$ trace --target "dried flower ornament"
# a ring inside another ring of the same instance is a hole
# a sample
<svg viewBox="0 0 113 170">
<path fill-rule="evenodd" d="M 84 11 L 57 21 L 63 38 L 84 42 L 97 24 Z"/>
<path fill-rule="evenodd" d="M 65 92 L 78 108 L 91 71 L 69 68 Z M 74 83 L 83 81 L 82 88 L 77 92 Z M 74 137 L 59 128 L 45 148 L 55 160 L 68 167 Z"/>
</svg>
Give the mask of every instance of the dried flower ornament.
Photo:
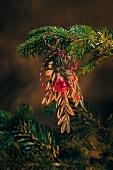
<svg viewBox="0 0 113 170">
<path fill-rule="evenodd" d="M 61 125 L 61 133 L 62 133 L 66 130 L 68 134 L 70 131 L 70 119 L 69 115 L 74 116 L 74 112 L 69 103 L 69 101 L 73 101 L 71 102 L 75 103 L 75 107 L 77 107 L 79 103 L 84 107 L 83 104 L 83 96 L 82 96 L 80 87 L 78 83 L 78 79 L 75 73 L 74 74 L 74 70 L 76 70 L 78 65 L 76 60 L 74 56 L 70 56 L 73 57 L 75 61 L 73 67 L 70 63 L 68 57 L 69 55 L 63 50 L 59 48 L 61 48 L 60 43 L 57 36 L 52 32 L 45 32 L 43 38 L 45 43 L 53 52 L 45 61 L 43 64 L 43 67 L 41 68 L 40 77 L 40 81 L 42 85 L 42 87 L 46 92 L 44 97 L 42 101 L 42 105 L 43 104 L 45 103 L 46 105 L 50 104 L 53 100 L 56 102 L 57 114 L 58 121 L 58 125 Z M 48 79 L 46 84 L 44 88 L 44 86 L 42 80 L 42 71 L 45 64 L 50 58 L 51 60 L 52 61 L 48 63 L 48 70 L 45 71 L 45 75 L 49 78 Z M 53 35 L 57 43 L 56 47 L 50 45 L 45 38 L 46 34 L 50 34 Z M 58 62 L 57 63 L 53 65 L 52 57 L 57 56 L 58 60 Z M 67 67 L 68 65 L 69 70 L 65 69 L 63 65 L 63 58 L 66 62 Z"/>
<path fill-rule="evenodd" d="M 62 78 L 58 72 L 57 77 L 55 84 L 55 90 L 59 92 L 62 92 L 68 89 L 69 87 L 69 86 L 66 82 L 65 80 L 64 82 L 63 76 Z"/>
</svg>

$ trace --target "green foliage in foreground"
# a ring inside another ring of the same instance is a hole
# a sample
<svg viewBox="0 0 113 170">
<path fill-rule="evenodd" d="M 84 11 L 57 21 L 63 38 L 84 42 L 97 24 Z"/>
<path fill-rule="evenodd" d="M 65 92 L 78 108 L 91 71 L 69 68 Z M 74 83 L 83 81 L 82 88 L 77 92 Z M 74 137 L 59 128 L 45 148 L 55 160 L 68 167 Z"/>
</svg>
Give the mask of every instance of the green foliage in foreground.
<svg viewBox="0 0 113 170">
<path fill-rule="evenodd" d="M 34 169 L 43 170 L 113 170 L 113 133 L 111 129 L 113 128 L 113 115 L 111 112 L 104 115 L 105 119 L 101 116 L 98 116 L 85 109 L 81 108 L 82 107 L 73 108 L 75 112 L 75 116 L 71 120 L 71 131 L 69 134 L 65 133 L 61 134 L 59 129 L 53 129 L 45 125 L 40 125 L 36 118 L 33 115 L 33 111 L 32 107 L 26 104 L 21 104 L 17 109 L 14 115 L 10 113 L 4 111 L 0 111 L 0 169 L 3 170 L 27 169 L 28 170 Z M 98 157 L 93 156 L 94 151 L 98 153 Z"/>
</svg>

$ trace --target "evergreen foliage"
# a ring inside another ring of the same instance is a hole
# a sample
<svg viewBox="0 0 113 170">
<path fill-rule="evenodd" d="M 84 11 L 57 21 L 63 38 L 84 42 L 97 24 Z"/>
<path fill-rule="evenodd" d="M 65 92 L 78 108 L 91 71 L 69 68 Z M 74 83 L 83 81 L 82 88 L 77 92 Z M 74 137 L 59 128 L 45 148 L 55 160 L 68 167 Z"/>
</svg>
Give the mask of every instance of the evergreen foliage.
<svg viewBox="0 0 113 170">
<path fill-rule="evenodd" d="M 104 61 L 108 58 L 112 57 L 113 51 L 113 31 L 110 29 L 106 27 L 95 29 L 91 27 L 84 25 L 75 25 L 64 30 L 62 27 L 60 27 L 50 26 L 38 28 L 32 31 L 28 34 L 28 39 L 25 43 L 21 44 L 18 48 L 18 52 L 20 56 L 26 59 L 29 59 L 30 57 L 34 57 L 38 55 L 40 56 L 46 53 L 49 57 L 49 55 L 54 53 L 54 50 L 53 50 L 44 43 L 43 36 L 44 33 L 50 31 L 54 33 L 58 37 L 60 44 L 60 48 L 61 50 L 65 50 L 68 55 L 70 55 L 69 59 L 72 60 L 74 59 L 70 56 L 73 55 L 79 60 L 83 59 L 84 55 L 90 53 L 91 56 L 88 61 L 87 61 L 80 67 L 76 70 L 76 74 L 79 76 L 83 75 L 88 73 L 95 68 L 96 65 L 100 63 L 100 61 Z M 55 38 L 50 34 L 46 34 L 46 38 L 49 44 L 56 47 L 56 43 Z M 55 58 L 52 59 L 54 62 Z M 55 57 L 57 58 L 58 56 Z"/>
<path fill-rule="evenodd" d="M 40 125 L 37 119 L 33 115 L 33 109 L 27 104 L 21 104 L 17 109 L 15 114 L 13 115 L 4 111 L 0 111 L 0 156 L 1 154 L 0 161 L 0 166 L 1 170 L 9 169 L 13 170 L 14 169 L 23 169 L 55 170 L 59 169 L 66 170 L 70 169 L 73 170 L 100 170 L 112 170 L 113 166 L 113 133 L 111 129 L 113 128 L 113 114 L 106 114 L 106 120 L 102 117 L 95 116 L 95 114 L 87 110 L 80 107 L 75 109 L 76 116 L 72 117 L 71 122 L 71 131 L 69 134 L 65 133 L 61 134 L 59 128 L 53 129 L 45 125 Z M 98 157 L 94 157 L 92 153 L 95 151 L 98 153 Z M 93 141 L 95 137 L 95 142 Z"/>
<path fill-rule="evenodd" d="M 36 170 L 34 169 L 43 170 L 113 170 L 113 112 L 107 112 L 103 115 L 98 115 L 90 111 L 87 107 L 87 109 L 79 104 L 76 108 L 73 104 L 70 99 L 70 104 L 74 111 L 75 116 L 71 116 L 71 129 L 70 133 L 60 133 L 59 128 L 54 129 L 48 126 L 40 124 L 33 114 L 34 112 L 32 107 L 24 103 L 19 106 L 13 116 L 11 113 L 4 111 L 0 110 L 0 170 L 13 170 L 17 169 L 28 170 Z M 75 25 L 64 30 L 62 27 L 49 26 L 38 28 L 32 31 L 28 35 L 28 40 L 26 41 L 18 47 L 18 52 L 21 57 L 25 59 L 29 59 L 30 57 L 41 56 L 44 54 L 47 56 L 45 60 L 52 55 L 55 56 L 48 59 L 53 62 L 55 66 L 57 63 L 59 57 L 55 51 L 62 51 L 67 53 L 68 60 L 72 61 L 76 58 L 78 60 L 82 60 L 86 54 L 90 53 L 90 58 L 78 68 L 75 72 L 77 76 L 85 75 L 95 68 L 95 66 L 101 62 L 113 57 L 113 31 L 108 28 L 103 28 L 95 29 L 91 27 L 83 25 Z M 49 107 L 45 107 L 43 113 L 48 116 L 56 113 L 55 103 L 54 101 L 47 106 Z M 58 38 L 60 45 L 59 47 L 57 43 L 58 43 L 53 35 L 47 32 L 53 32 Z M 45 44 L 44 39 L 44 33 L 46 33 L 46 40 L 49 45 Z M 64 63 L 66 62 L 64 57 L 63 59 Z M 94 153 L 97 153 L 98 156 L 95 156 Z"/>
</svg>

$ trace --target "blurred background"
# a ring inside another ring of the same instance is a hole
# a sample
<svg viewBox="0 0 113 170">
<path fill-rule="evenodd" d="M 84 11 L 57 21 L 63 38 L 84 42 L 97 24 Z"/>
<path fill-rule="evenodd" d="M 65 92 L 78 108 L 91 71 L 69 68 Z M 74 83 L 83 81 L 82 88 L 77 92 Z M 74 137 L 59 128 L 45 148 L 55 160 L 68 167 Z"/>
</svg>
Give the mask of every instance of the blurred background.
<svg viewBox="0 0 113 170">
<path fill-rule="evenodd" d="M 48 26 L 60 26 L 64 28 L 77 24 L 83 24 L 97 28 L 106 26 L 113 30 L 113 0 L 97 0 L 93 1 L 89 0 L 28 0 L 10 0 L 0 0 L 0 109 L 8 111 L 14 113 L 19 104 L 23 102 L 30 104 L 35 110 L 35 114 L 39 119 L 39 121 L 44 122 L 50 123 L 52 118 L 45 118 L 42 113 L 42 108 L 41 101 L 44 94 L 45 93 L 41 90 L 41 86 L 39 82 L 39 73 L 42 63 L 42 59 L 38 56 L 27 61 L 19 57 L 17 53 L 17 47 L 27 39 L 27 34 L 32 30 L 39 27 Z M 80 82 L 85 101 L 88 102 L 90 107 L 94 107 L 96 111 L 102 110 L 106 104 L 112 105 L 113 99 L 113 60 L 105 63 L 98 66 L 91 72 L 86 76 L 80 78 Z M 56 123 L 52 120 L 52 124 Z"/>
</svg>

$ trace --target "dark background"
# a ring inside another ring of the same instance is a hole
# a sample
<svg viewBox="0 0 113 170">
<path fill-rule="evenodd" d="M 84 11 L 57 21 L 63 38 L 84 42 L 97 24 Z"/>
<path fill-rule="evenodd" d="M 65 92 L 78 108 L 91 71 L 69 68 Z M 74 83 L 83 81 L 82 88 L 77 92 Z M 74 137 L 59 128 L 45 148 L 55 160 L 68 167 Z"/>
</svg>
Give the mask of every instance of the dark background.
<svg viewBox="0 0 113 170">
<path fill-rule="evenodd" d="M 113 29 L 113 0 L 54 0 L 0 0 L 0 109 L 6 110 L 14 113 L 16 109 L 20 103 L 24 102 L 28 103 L 34 107 L 35 113 L 38 117 L 40 121 L 50 123 L 51 119 L 43 116 L 41 112 L 42 108 L 41 101 L 44 94 L 45 93 L 41 90 L 41 86 L 39 82 L 39 71 L 42 64 L 40 57 L 30 59 L 28 62 L 18 56 L 17 51 L 16 51 L 19 44 L 23 43 L 27 38 L 27 34 L 32 30 L 39 27 L 46 26 L 61 26 L 65 28 L 77 24 L 84 24 L 96 28 L 105 26 Z M 95 69 L 86 76 L 82 77 L 80 80 L 82 91 L 85 99 L 89 104 L 89 106 L 93 106 L 97 111 L 101 110 L 107 103 L 111 103 L 113 100 L 113 59 L 103 64 L 98 65 Z"/>
</svg>

